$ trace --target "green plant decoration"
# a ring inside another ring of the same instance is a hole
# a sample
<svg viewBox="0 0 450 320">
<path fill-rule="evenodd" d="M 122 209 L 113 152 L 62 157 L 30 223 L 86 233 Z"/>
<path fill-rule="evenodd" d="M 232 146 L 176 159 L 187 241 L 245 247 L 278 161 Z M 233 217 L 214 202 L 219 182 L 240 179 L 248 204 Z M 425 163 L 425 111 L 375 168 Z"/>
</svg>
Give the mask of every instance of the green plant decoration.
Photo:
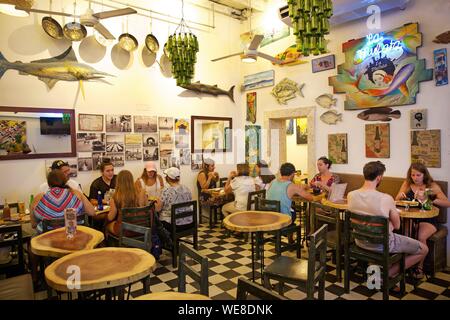
<svg viewBox="0 0 450 320">
<path fill-rule="evenodd" d="M 332 0 L 288 0 L 289 12 L 293 27 L 293 32 L 296 37 L 296 43 L 297 51 L 302 52 L 303 56 L 309 56 L 311 52 L 314 55 L 322 54 L 327 52 L 326 45 L 325 35 L 329 34 L 330 30 L 330 26 L 329 19 L 332 15 L 333 9 Z"/>
<path fill-rule="evenodd" d="M 197 38 L 188 27 L 184 19 L 184 1 L 182 0 L 182 17 L 180 23 L 173 34 L 169 36 L 168 40 L 165 46 L 166 53 L 172 65 L 172 73 L 176 81 L 177 86 L 190 84 L 193 78 L 195 69 L 194 68 L 197 60 L 196 55 L 199 50 L 199 46 Z"/>
</svg>

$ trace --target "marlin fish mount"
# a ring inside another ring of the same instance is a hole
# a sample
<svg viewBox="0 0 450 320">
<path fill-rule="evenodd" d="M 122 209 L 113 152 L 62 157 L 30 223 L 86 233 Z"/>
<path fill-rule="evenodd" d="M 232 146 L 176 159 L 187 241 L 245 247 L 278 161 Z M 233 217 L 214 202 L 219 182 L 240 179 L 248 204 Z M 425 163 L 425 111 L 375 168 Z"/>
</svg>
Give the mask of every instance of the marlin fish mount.
<svg viewBox="0 0 450 320">
<path fill-rule="evenodd" d="M 83 85 L 83 81 L 97 81 L 111 84 L 101 78 L 105 76 L 112 76 L 114 75 L 99 71 L 85 64 L 79 63 L 71 46 L 65 52 L 58 56 L 46 59 L 36 60 L 29 63 L 24 63 L 19 61 L 15 62 L 8 62 L 0 51 L 0 79 L 8 69 L 18 70 L 21 75 L 32 75 L 37 77 L 46 84 L 50 91 L 58 81 L 79 81 L 83 97 L 85 97 Z"/>
</svg>

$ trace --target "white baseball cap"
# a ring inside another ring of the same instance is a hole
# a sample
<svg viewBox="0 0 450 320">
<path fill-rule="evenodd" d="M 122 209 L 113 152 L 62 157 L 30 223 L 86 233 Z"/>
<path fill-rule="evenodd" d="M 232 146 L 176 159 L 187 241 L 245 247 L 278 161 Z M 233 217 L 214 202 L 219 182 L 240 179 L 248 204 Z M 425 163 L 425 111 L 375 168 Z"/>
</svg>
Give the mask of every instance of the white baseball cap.
<svg viewBox="0 0 450 320">
<path fill-rule="evenodd" d="M 170 167 L 164 171 L 164 174 L 168 176 L 169 178 L 174 179 L 178 179 L 180 176 L 180 170 L 178 168 L 174 167 Z"/>
</svg>

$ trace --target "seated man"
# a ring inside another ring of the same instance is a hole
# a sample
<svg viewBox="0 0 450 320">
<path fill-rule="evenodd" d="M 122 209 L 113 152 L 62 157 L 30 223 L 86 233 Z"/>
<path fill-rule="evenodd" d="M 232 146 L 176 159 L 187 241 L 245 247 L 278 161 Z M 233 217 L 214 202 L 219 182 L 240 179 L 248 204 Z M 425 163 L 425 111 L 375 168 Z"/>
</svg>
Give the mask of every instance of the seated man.
<svg viewBox="0 0 450 320">
<path fill-rule="evenodd" d="M 98 204 L 97 198 L 98 200 L 98 196 L 99 190 L 102 197 L 104 203 L 106 204 L 105 199 L 105 193 L 111 189 L 115 189 L 116 183 L 116 177 L 117 177 L 114 173 L 114 165 L 110 162 L 103 162 L 100 166 L 101 176 L 93 181 L 90 187 L 89 199 L 94 206 Z"/>
<path fill-rule="evenodd" d="M 63 173 L 67 178 L 68 179 L 66 185 L 72 189 L 75 190 L 82 192 L 81 185 L 77 182 L 74 180 L 70 178 L 70 167 L 68 163 L 62 160 L 57 160 L 52 163 L 51 170 L 61 170 Z M 40 185 L 39 190 L 40 193 L 44 193 L 51 189 L 50 188 L 47 182 L 45 182 Z"/>
<path fill-rule="evenodd" d="M 374 161 L 366 164 L 363 169 L 365 181 L 361 188 L 348 193 L 348 207 L 351 212 L 384 217 L 389 219 L 389 253 L 406 253 L 405 266 L 405 270 L 418 263 L 424 260 L 428 252 L 428 247 L 419 241 L 399 234 L 393 233 L 393 229 L 399 229 L 400 225 L 400 218 L 393 197 L 389 195 L 376 190 L 382 179 L 384 173 L 386 169 L 384 164 L 379 161 Z M 358 241 L 357 240 L 356 245 L 367 250 L 378 251 L 382 250 L 382 246 Z M 392 277 L 398 273 L 399 269 L 398 263 L 389 270 L 389 276 Z"/>
<path fill-rule="evenodd" d="M 280 170 L 281 177 L 276 179 L 271 182 L 269 186 L 265 197 L 269 200 L 275 200 L 280 201 L 280 205 L 281 213 L 291 215 L 291 210 L 292 200 L 293 196 L 298 195 L 306 200 L 311 201 L 313 200 L 313 196 L 307 192 L 304 186 L 294 184 L 292 181 L 296 170 L 294 165 L 290 163 L 285 163 L 281 165 Z"/>
</svg>

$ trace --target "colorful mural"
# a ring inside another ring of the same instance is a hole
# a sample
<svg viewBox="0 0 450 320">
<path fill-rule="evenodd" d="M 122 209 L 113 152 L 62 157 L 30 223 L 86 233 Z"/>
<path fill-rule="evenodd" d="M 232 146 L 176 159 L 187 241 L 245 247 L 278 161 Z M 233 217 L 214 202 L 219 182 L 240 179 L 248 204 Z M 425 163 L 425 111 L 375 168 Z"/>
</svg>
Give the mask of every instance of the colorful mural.
<svg viewBox="0 0 450 320">
<path fill-rule="evenodd" d="M 329 85 L 334 87 L 334 93 L 346 93 L 346 100 L 344 105 L 346 110 L 354 110 L 370 108 L 415 104 L 420 82 L 431 80 L 433 76 L 433 69 L 425 69 L 425 59 L 417 60 L 417 48 L 422 45 L 422 34 L 418 32 L 418 23 L 411 23 L 391 31 L 374 34 L 370 34 L 363 38 L 352 40 L 343 44 L 343 51 L 345 55 L 345 63 L 338 66 L 338 75 L 329 78 Z"/>
<path fill-rule="evenodd" d="M 261 126 L 257 125 L 245 125 L 245 160 L 247 164 L 253 165 L 260 161 L 261 153 Z"/>
</svg>

